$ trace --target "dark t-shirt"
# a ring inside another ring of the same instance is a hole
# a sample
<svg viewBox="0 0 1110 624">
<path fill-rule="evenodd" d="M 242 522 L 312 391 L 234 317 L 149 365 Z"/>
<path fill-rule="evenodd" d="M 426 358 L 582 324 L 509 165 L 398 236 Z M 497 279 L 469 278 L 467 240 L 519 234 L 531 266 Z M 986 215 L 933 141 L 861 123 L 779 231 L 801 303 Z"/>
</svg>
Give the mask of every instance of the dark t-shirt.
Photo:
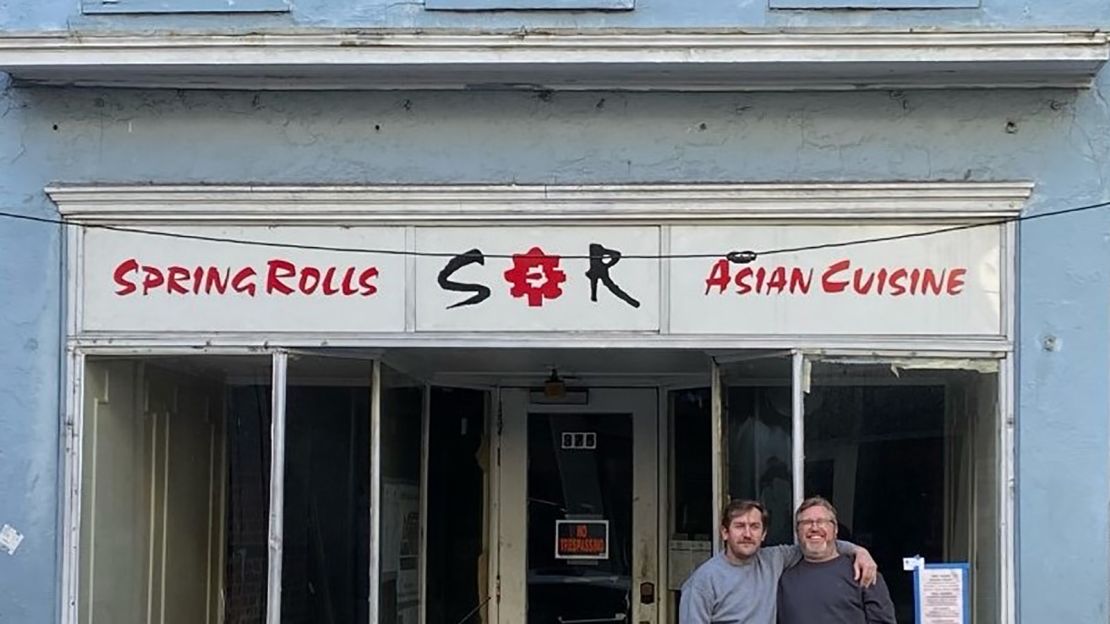
<svg viewBox="0 0 1110 624">
<path fill-rule="evenodd" d="M 852 558 L 839 556 L 831 561 L 816 563 L 804 560 L 784 572 L 780 579 L 778 595 L 778 624 L 896 624 L 893 605 L 885 582 L 879 574 L 876 584 L 869 588 L 862 588 L 854 579 L 854 568 Z"/>
</svg>

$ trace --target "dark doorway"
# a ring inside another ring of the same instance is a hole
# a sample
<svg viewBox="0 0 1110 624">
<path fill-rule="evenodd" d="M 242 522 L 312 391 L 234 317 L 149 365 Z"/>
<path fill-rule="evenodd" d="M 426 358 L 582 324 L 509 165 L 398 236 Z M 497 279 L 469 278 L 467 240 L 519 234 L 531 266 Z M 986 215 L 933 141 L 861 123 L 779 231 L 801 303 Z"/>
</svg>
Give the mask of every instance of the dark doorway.
<svg viewBox="0 0 1110 624">
<path fill-rule="evenodd" d="M 486 574 L 487 554 L 485 548 L 485 489 L 488 466 L 486 411 L 486 391 L 433 387 L 431 394 L 428 463 L 428 490 L 426 590 L 427 624 L 475 624 L 486 621 L 487 581 Z"/>
</svg>

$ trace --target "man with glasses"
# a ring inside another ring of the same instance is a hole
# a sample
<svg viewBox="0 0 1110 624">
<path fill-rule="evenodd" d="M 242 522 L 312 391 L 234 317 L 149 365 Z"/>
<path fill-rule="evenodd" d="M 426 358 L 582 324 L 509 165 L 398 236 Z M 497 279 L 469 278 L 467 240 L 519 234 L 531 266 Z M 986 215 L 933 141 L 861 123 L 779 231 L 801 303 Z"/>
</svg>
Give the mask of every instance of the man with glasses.
<svg viewBox="0 0 1110 624">
<path fill-rule="evenodd" d="M 768 514 L 761 503 L 748 500 L 738 500 L 728 503 L 722 515 L 720 532 L 725 549 L 695 570 L 682 586 L 679 624 L 774 624 L 776 620 L 776 589 L 783 570 L 802 559 L 802 551 L 795 545 L 760 548 L 766 536 Z M 854 555 L 854 576 L 866 585 L 874 582 L 878 567 L 867 550 L 846 542 L 837 542 L 835 547 L 847 555 Z"/>
<path fill-rule="evenodd" d="M 783 573 L 779 582 L 778 603 L 778 624 L 896 624 L 894 607 L 887 587 L 880 574 L 872 587 L 858 586 L 853 580 L 853 563 L 840 556 L 835 542 L 838 528 L 836 510 L 830 502 L 820 496 L 804 500 L 795 514 L 797 537 L 804 559 Z"/>
</svg>

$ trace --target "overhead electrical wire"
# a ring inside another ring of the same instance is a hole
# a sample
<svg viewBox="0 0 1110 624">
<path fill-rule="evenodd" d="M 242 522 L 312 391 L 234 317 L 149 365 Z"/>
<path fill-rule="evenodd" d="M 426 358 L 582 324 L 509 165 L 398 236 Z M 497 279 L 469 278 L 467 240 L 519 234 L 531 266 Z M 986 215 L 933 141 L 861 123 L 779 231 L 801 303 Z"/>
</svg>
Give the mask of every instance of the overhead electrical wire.
<svg viewBox="0 0 1110 624">
<path fill-rule="evenodd" d="M 856 246 L 920 238 L 973 229 L 1068 215 L 1110 207 L 1110 200 L 1102 202 L 1035 214 L 1017 216 L 906 233 L 762 250 L 736 250 L 721 252 L 650 254 L 621 254 L 621 258 L 655 260 L 678 259 L 716 259 L 725 258 L 735 263 L 749 263 L 761 257 Z M 244 239 L 97 223 L 83 223 L 64 219 L 33 216 L 4 211 L 0 211 L 1 218 L 88 229 L 99 229 L 131 234 L 207 242 L 271 248 L 348 253 L 443 258 L 457 257 L 459 252 L 364 248 Z M 558 254 L 563 259 L 592 259 L 588 254 Z M 521 254 L 483 254 L 487 258 L 499 258 L 510 259 Z"/>
</svg>

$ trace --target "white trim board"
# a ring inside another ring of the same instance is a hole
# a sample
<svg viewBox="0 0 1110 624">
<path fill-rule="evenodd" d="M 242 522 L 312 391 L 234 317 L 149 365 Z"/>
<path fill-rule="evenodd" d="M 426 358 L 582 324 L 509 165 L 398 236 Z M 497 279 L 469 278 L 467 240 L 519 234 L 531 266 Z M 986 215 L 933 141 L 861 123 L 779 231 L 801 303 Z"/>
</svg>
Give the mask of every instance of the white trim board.
<svg viewBox="0 0 1110 624">
<path fill-rule="evenodd" d="M 196 352 L 237 354 L 277 348 L 354 348 L 380 349 L 403 348 L 577 348 L 628 349 L 647 348 L 704 350 L 714 352 L 737 350 L 779 350 L 797 348 L 810 353 L 862 354 L 911 353 L 916 357 L 950 357 L 962 355 L 979 358 L 985 354 L 1003 354 L 1013 351 L 1013 343 L 1003 337 L 891 336 L 868 335 L 846 336 L 700 335 L 696 336 L 662 335 L 652 332 L 637 333 L 589 332 L 432 332 L 420 334 L 395 333 L 387 334 L 360 333 L 351 335 L 297 333 L 282 335 L 271 333 L 223 335 L 208 333 L 113 333 L 87 334 L 68 338 L 69 347 L 97 355 L 187 354 Z"/>
<path fill-rule="evenodd" d="M 1031 182 L 736 183 L 732 184 L 547 185 L 214 186 L 180 185 L 55 185 L 44 189 L 67 219 L 88 223 L 141 222 L 282 222 L 357 223 L 370 222 L 407 223 L 448 222 L 593 222 L 602 221 L 666 223 L 707 220 L 717 223 L 731 219 L 964 219 L 1003 218 L 1017 215 L 1034 190 Z"/>
<path fill-rule="evenodd" d="M 260 33 L 168 33 L 150 34 L 38 33 L 0 37 L 0 69 L 21 82 L 58 85 L 213 89 L 510 89 L 727 91 L 892 89 L 903 88 L 1087 88 L 1110 55 L 1107 34 L 1097 31 L 959 31 L 759 29 L 700 30 L 598 29 L 495 32 L 446 30 L 350 31 L 318 30 Z"/>
</svg>

